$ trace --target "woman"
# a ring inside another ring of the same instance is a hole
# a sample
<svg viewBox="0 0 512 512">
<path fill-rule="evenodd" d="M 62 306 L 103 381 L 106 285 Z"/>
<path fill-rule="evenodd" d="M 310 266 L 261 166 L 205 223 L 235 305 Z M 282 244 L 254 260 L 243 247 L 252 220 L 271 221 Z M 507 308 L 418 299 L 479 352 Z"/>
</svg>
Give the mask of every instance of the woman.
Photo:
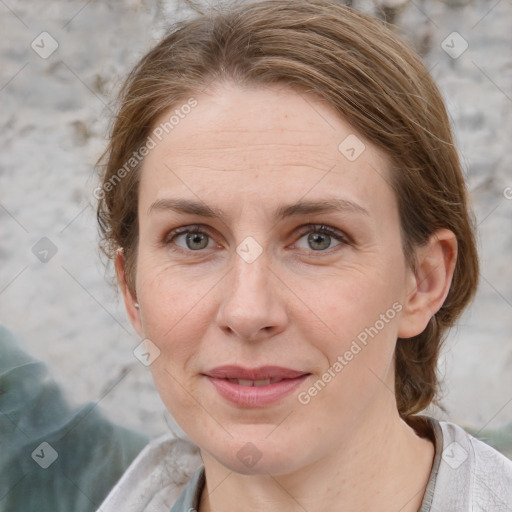
<svg viewBox="0 0 512 512">
<path fill-rule="evenodd" d="M 105 252 L 114 260 L 129 319 L 146 344 L 141 354 L 151 366 L 155 384 L 169 412 L 194 444 L 173 438 L 155 441 L 138 457 L 99 510 L 276 510 L 399 510 L 403 511 L 504 510 L 512 505 L 512 463 L 453 424 L 417 415 L 437 398 L 436 365 L 442 338 L 474 295 L 478 277 L 478 263 L 463 177 L 441 96 L 418 57 L 381 23 L 328 0 L 247 3 L 225 12 L 184 22 L 144 57 L 130 75 L 121 92 L 121 106 L 112 131 L 102 186 L 96 192 Z"/>
</svg>

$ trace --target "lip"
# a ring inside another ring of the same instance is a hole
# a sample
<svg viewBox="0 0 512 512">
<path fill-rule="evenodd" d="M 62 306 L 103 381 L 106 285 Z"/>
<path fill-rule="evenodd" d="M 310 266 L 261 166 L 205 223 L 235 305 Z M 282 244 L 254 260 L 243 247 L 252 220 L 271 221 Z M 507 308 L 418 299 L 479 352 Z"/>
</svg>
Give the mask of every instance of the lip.
<svg viewBox="0 0 512 512">
<path fill-rule="evenodd" d="M 257 380 L 274 379 L 293 379 L 299 377 L 308 373 L 309 372 L 300 371 L 278 366 L 263 366 L 251 369 L 233 365 L 224 365 L 205 372 L 205 375 L 215 378 L 224 379 L 232 378 L 235 379 Z"/>
<path fill-rule="evenodd" d="M 250 369 L 231 365 L 213 368 L 203 374 L 223 398 L 238 406 L 247 408 L 256 407 L 262 407 L 277 402 L 293 392 L 310 374 L 305 372 L 276 366 L 266 366 Z M 272 379 L 283 379 L 279 381 L 260 386 L 244 386 L 227 379 L 263 380 Z"/>
</svg>

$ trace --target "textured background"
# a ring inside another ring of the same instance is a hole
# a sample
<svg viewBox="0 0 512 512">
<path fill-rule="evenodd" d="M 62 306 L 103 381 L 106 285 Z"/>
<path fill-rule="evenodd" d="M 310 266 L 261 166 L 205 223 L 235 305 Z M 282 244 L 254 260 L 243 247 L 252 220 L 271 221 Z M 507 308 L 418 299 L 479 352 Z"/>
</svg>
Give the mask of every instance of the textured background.
<svg viewBox="0 0 512 512">
<path fill-rule="evenodd" d="M 176 1 L 159 2 L 127 0 L 115 2 L 74 1 L 0 0 L 0 123 L 2 139 L 0 165 L 0 321 L 21 336 L 30 352 L 47 362 L 58 381 L 67 388 L 72 402 L 97 401 L 111 419 L 153 435 L 165 431 L 169 420 L 152 383 L 149 371 L 132 354 L 140 341 L 127 321 L 117 293 L 105 280 L 105 268 L 98 254 L 92 191 L 97 184 L 93 166 L 105 145 L 105 135 L 112 113 L 111 105 L 124 74 L 164 34 L 167 24 L 191 13 L 190 5 Z M 482 279 L 477 299 L 448 340 L 439 369 L 445 374 L 445 418 L 475 428 L 493 428 L 512 422 L 512 158 L 510 147 L 512 124 L 512 0 L 447 1 L 416 1 L 386 3 L 403 5 L 396 18 L 397 29 L 419 51 L 442 90 L 452 117 L 477 217 L 482 264 Z M 374 2 L 353 2 L 356 8 L 375 13 Z"/>
</svg>

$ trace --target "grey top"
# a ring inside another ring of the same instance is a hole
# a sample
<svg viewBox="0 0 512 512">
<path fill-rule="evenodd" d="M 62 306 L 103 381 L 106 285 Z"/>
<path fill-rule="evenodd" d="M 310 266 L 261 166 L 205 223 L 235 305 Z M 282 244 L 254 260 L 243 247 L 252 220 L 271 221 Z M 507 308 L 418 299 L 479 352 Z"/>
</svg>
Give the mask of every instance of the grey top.
<svg viewBox="0 0 512 512">
<path fill-rule="evenodd" d="M 512 508 L 512 461 L 481 441 L 473 437 L 456 424 L 425 417 L 432 429 L 435 443 L 435 456 L 431 473 L 422 504 L 419 512 L 510 512 Z M 197 449 L 190 442 L 166 436 L 152 441 L 136 459 L 97 512 L 112 512 L 122 510 L 126 512 L 187 512 L 198 510 L 200 498 L 205 482 L 205 472 Z"/>
</svg>

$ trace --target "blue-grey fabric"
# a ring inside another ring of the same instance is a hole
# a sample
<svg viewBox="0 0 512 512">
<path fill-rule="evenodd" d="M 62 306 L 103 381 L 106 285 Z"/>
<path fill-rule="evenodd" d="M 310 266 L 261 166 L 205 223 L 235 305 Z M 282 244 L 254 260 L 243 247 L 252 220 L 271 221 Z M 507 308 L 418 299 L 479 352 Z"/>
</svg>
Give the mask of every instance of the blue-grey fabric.
<svg viewBox="0 0 512 512">
<path fill-rule="evenodd" d="M 136 456 L 149 441 L 148 437 L 113 424 L 104 417 L 95 403 L 89 403 L 78 408 L 72 408 L 66 401 L 62 391 L 50 376 L 46 366 L 25 352 L 16 338 L 7 328 L 0 326 L 0 512 L 94 512 Z"/>
</svg>

